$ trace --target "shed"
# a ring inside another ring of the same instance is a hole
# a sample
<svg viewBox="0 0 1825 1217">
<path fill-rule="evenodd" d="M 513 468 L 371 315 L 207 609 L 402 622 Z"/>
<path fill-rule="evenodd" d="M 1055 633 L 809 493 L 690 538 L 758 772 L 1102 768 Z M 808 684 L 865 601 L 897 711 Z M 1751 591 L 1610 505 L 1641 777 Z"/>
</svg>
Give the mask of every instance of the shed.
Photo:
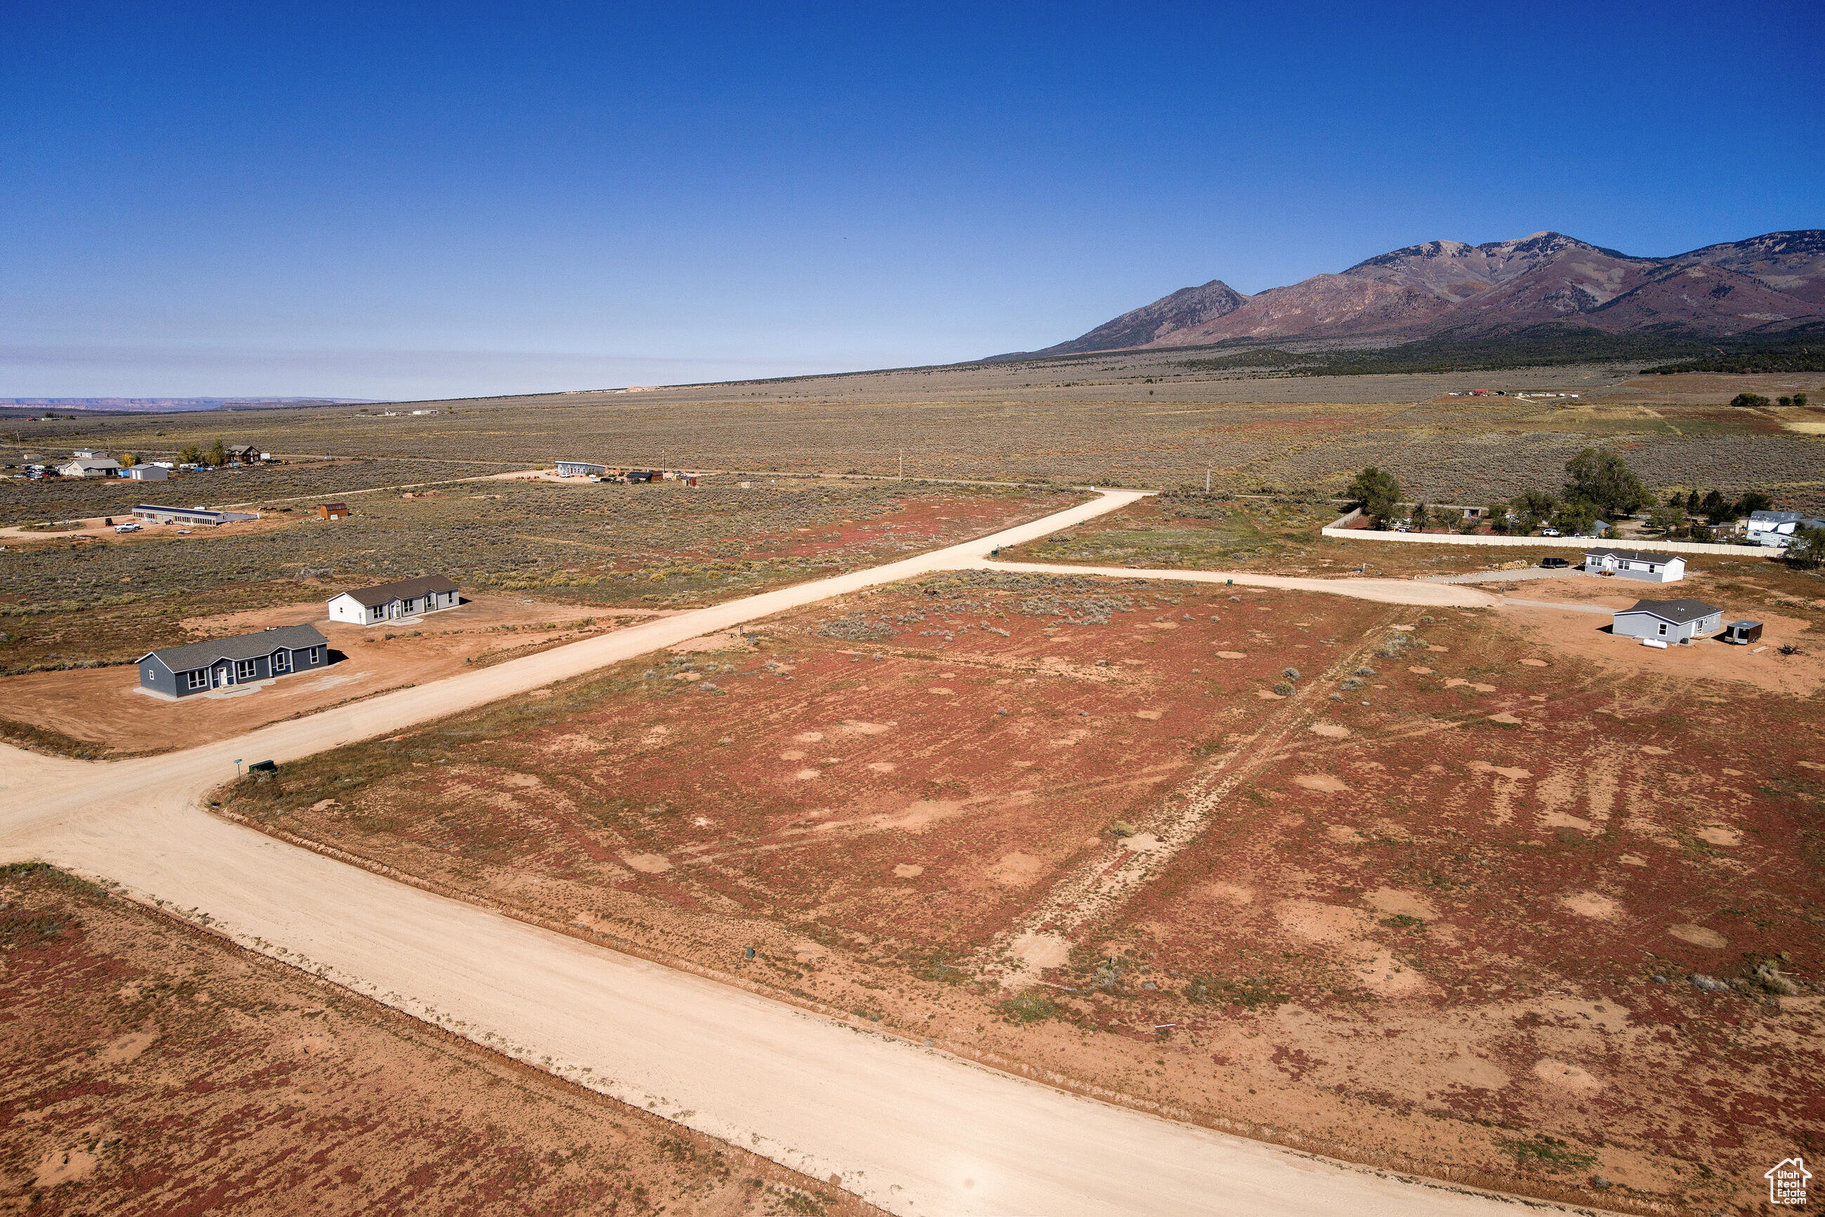
<svg viewBox="0 0 1825 1217">
<path fill-rule="evenodd" d="M 139 464 L 124 469 L 121 475 L 132 480 L 149 481 L 166 480 L 169 476 L 169 469 L 153 464 Z"/>
<path fill-rule="evenodd" d="M 1613 633 L 1620 636 L 1670 643 L 1688 643 L 1695 638 L 1709 635 L 1721 627 L 1721 609 L 1693 598 L 1663 601 L 1641 600 L 1630 608 L 1616 611 L 1614 615 Z"/>
<path fill-rule="evenodd" d="M 319 518 L 332 521 L 346 518 L 351 514 L 346 504 L 341 502 L 321 504 L 316 508 Z"/>
<path fill-rule="evenodd" d="M 1683 580 L 1685 563 L 1678 555 L 1649 553 L 1604 547 L 1586 549 L 1584 571 L 1594 574 L 1608 574 L 1632 579 L 1662 583 Z"/>
<path fill-rule="evenodd" d="M 1736 645 L 1746 645 L 1759 640 L 1762 635 L 1763 625 L 1760 621 L 1742 620 L 1728 624 L 1721 636 L 1722 641 Z"/>
<path fill-rule="evenodd" d="M 326 666 L 330 660 L 327 638 L 311 625 L 298 625 L 272 628 L 261 632 L 171 647 L 147 653 L 139 659 L 140 688 L 169 697 L 179 698 L 221 687 L 274 678 Z"/>
<path fill-rule="evenodd" d="M 337 594 L 328 603 L 329 619 L 366 626 L 456 607 L 460 602 L 459 589 L 453 581 L 442 575 L 429 575 Z"/>
<path fill-rule="evenodd" d="M 591 476 L 601 476 L 606 470 L 606 466 L 602 464 L 583 461 L 567 460 L 557 460 L 555 464 L 557 475 L 564 477 Z"/>
</svg>

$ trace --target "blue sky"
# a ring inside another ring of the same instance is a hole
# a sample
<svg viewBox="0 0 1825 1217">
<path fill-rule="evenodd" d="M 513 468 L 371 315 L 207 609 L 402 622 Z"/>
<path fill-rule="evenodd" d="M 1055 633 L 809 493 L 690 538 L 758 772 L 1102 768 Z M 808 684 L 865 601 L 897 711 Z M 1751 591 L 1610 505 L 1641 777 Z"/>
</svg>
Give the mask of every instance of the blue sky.
<svg viewBox="0 0 1825 1217">
<path fill-rule="evenodd" d="M 1825 112 L 1816 75 L 1825 5 L 1797 4 L 1023 5 L 159 5 L 10 0 L 0 6 L 0 396 L 331 395 L 379 398 L 521 392 L 943 362 L 1054 343 L 1179 287 L 1216 277 L 1253 292 L 1435 236 L 1483 242 L 1551 228 L 1635 254 L 1668 253 L 1772 230 L 1825 226 Z"/>
</svg>

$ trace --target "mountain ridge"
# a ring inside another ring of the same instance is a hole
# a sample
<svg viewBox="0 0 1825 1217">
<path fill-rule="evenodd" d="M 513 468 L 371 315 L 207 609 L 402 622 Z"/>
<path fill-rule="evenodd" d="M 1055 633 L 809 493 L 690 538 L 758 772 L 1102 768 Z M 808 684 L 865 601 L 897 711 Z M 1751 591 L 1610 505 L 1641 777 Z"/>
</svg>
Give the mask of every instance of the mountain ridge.
<svg viewBox="0 0 1825 1217">
<path fill-rule="evenodd" d="M 1825 229 L 1774 232 L 1661 258 L 1630 255 L 1549 230 L 1477 245 L 1440 238 L 1372 256 L 1346 268 L 1247 296 L 1218 279 L 1179 290 L 1052 347 L 991 357 L 995 361 L 1120 350 L 1209 345 L 1230 340 L 1364 339 L 1406 342 L 1447 334 L 1481 338 L 1509 331 L 1566 325 L 1618 334 L 1659 331 L 1718 337 L 1773 333 L 1825 320 Z"/>
</svg>

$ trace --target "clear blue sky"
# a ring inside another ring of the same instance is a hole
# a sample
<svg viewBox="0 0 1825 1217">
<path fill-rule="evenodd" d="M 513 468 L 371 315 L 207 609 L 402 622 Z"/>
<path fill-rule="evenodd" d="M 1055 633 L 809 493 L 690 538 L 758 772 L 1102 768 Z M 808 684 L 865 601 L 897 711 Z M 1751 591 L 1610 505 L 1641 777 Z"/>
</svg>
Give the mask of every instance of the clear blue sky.
<svg viewBox="0 0 1825 1217">
<path fill-rule="evenodd" d="M 327 394 L 374 398 L 577 388 L 940 362 L 1047 345 L 1186 284 L 1219 277 L 1252 292 L 1432 237 L 1485 241 L 1551 228 L 1635 254 L 1667 253 L 1778 229 L 1825 226 L 1825 5 L 1768 3 L 1296 5 L 708 5 L 87 4 L 76 0 L 0 2 L 0 396 Z"/>
</svg>

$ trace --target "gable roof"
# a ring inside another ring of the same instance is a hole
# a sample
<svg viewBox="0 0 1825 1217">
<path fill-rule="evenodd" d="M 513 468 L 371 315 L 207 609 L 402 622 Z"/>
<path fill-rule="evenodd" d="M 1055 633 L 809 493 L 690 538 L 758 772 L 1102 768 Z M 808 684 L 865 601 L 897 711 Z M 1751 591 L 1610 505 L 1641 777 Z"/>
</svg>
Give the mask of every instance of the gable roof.
<svg viewBox="0 0 1825 1217">
<path fill-rule="evenodd" d="M 88 470 L 98 470 L 117 469 L 121 468 L 119 462 L 111 458 L 90 458 L 85 457 L 73 459 L 62 464 L 59 468 L 69 468 L 73 466 Z"/>
<path fill-rule="evenodd" d="M 1586 547 L 1585 551 L 1587 555 L 1608 555 L 1620 560 L 1664 564 L 1674 561 L 1684 561 L 1676 554 L 1663 554 L 1626 550 L 1608 547 Z"/>
<path fill-rule="evenodd" d="M 302 649 L 314 646 L 327 646 L 327 638 L 312 625 L 295 625 L 274 628 L 255 633 L 182 645 L 149 652 L 140 658 L 156 657 L 175 673 L 206 667 L 220 660 L 242 660 L 268 655 L 281 648 Z"/>
<path fill-rule="evenodd" d="M 1750 513 L 1749 520 L 1752 524 L 1777 524 L 1794 523 L 1800 520 L 1800 513 L 1796 511 L 1759 510 Z"/>
<path fill-rule="evenodd" d="M 412 599 L 430 592 L 451 593 L 458 591 L 457 585 L 445 575 L 430 575 L 339 593 L 334 599 L 342 595 L 349 595 L 366 607 L 375 607 L 386 604 L 395 599 Z"/>
<path fill-rule="evenodd" d="M 1721 612 L 1718 607 L 1693 599 L 1676 599 L 1663 601 L 1641 600 L 1629 609 L 1617 610 L 1616 615 L 1643 613 L 1677 624 L 1684 624 Z"/>
</svg>

